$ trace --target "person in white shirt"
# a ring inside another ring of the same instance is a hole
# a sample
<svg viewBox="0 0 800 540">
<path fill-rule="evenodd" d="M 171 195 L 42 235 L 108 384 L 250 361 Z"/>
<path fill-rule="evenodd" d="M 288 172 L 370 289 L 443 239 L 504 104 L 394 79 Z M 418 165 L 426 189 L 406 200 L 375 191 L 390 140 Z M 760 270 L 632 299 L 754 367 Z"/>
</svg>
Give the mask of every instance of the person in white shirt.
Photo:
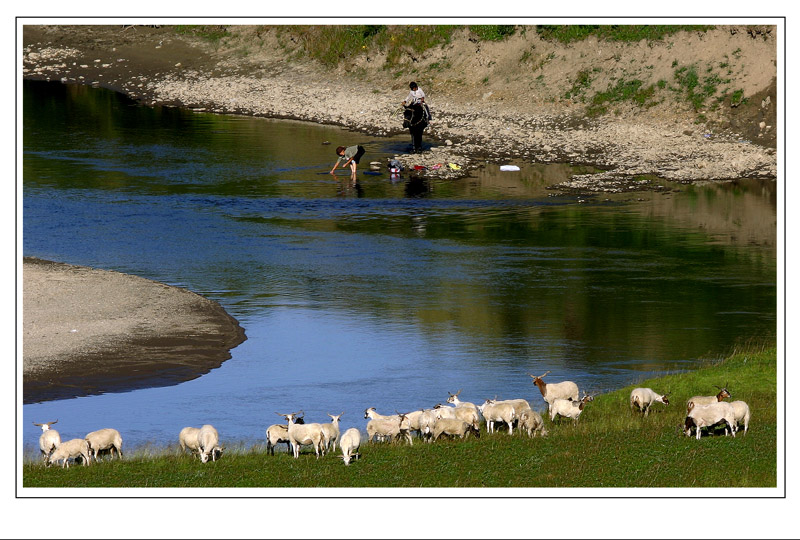
<svg viewBox="0 0 800 540">
<path fill-rule="evenodd" d="M 424 103 L 425 99 L 425 95 L 423 91 L 418 86 L 416 82 L 411 82 L 409 86 L 410 86 L 410 91 L 406 99 L 402 103 L 403 106 L 410 106 L 414 105 L 418 103 Z"/>
<path fill-rule="evenodd" d="M 417 83 L 412 81 L 409 86 L 410 90 L 407 98 L 401 103 L 406 110 L 406 122 L 404 122 L 404 127 L 408 127 L 412 138 L 412 153 L 416 153 L 422 151 L 422 133 L 428 122 L 427 107 L 425 103 L 425 93 L 418 87 Z"/>
</svg>

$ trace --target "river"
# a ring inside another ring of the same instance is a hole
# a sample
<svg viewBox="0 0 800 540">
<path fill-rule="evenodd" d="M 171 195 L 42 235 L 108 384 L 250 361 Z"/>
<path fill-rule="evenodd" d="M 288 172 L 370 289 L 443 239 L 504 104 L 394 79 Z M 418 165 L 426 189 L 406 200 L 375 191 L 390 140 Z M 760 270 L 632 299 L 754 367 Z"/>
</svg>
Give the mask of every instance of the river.
<svg viewBox="0 0 800 540">
<path fill-rule="evenodd" d="M 493 163 L 466 179 L 431 181 L 387 174 L 367 175 L 362 161 L 357 183 L 325 174 L 335 161 L 334 147 L 364 144 L 368 163 L 407 150 L 408 137 L 380 138 L 336 127 L 289 121 L 195 113 L 174 108 L 141 106 L 114 92 L 85 86 L 25 81 L 23 91 L 23 255 L 129 273 L 189 289 L 219 302 L 242 325 L 248 337 L 222 366 L 199 378 L 177 385 L 24 405 L 23 444 L 33 449 L 40 433 L 32 423 L 57 419 L 62 438 L 80 437 L 103 426 L 120 429 L 127 447 L 175 444 L 181 427 L 214 423 L 223 442 L 249 444 L 263 441 L 265 427 L 280 420 L 274 413 L 303 410 L 308 421 L 328 421 L 326 414 L 344 413 L 342 427 L 365 427 L 364 408 L 390 413 L 435 405 L 459 389 L 463 400 L 525 397 L 539 410 L 545 405 L 527 375 L 549 371 L 552 382 L 569 378 L 591 393 L 614 389 L 660 373 L 691 368 L 699 359 L 722 356 L 741 340 L 776 334 L 776 183 L 760 179 L 679 187 L 662 181 L 663 190 L 598 196 L 561 195 L 546 187 L 587 169 L 563 164 L 520 164 L 520 172 L 503 172 Z"/>
</svg>

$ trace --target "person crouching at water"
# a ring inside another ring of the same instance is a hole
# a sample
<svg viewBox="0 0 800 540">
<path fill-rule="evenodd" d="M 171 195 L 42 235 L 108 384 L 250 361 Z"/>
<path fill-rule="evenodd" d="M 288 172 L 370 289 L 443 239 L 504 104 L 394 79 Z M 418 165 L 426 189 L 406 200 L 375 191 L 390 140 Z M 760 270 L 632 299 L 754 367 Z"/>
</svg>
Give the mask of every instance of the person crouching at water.
<svg viewBox="0 0 800 540">
<path fill-rule="evenodd" d="M 340 146 L 336 148 L 336 153 L 339 157 L 330 172 L 331 176 L 335 174 L 334 171 L 343 159 L 346 161 L 342 164 L 342 169 L 349 164 L 351 171 L 351 175 L 354 180 L 356 176 L 357 165 L 365 152 L 364 146 L 355 145 L 347 147 Z"/>
</svg>

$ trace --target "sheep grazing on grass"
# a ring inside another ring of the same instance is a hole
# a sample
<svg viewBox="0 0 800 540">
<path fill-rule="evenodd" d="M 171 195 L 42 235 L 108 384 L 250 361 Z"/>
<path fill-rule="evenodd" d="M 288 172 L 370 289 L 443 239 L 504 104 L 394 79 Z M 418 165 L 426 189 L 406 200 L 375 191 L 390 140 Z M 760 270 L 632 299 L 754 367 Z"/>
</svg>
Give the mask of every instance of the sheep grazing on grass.
<svg viewBox="0 0 800 540">
<path fill-rule="evenodd" d="M 714 385 L 719 391 L 715 396 L 694 396 L 687 401 L 687 415 L 689 411 L 689 405 L 693 403 L 696 405 L 707 405 L 723 401 L 726 399 L 731 398 L 731 395 L 727 388 L 727 382 L 724 387 L 721 387 Z"/>
<path fill-rule="evenodd" d="M 203 425 L 198 432 L 197 437 L 198 449 L 202 463 L 206 463 L 210 457 L 213 462 L 222 455 L 223 449 L 219 445 L 219 436 L 217 431 L 212 425 Z"/>
<path fill-rule="evenodd" d="M 360 455 L 358 452 L 360 446 L 361 438 L 359 430 L 355 428 L 348 428 L 341 436 L 339 443 L 344 463 L 347 467 L 352 458 L 359 459 Z"/>
<path fill-rule="evenodd" d="M 519 416 L 518 429 L 527 432 L 529 437 L 533 437 L 537 435 L 544 437 L 548 433 L 544 426 L 543 419 L 539 413 L 529 408 L 522 411 Z"/>
<path fill-rule="evenodd" d="M 109 428 L 105 428 L 100 430 L 94 431 L 86 435 L 85 439 L 88 443 L 94 459 L 97 460 L 99 453 L 108 450 L 112 458 L 115 450 L 119 458 L 122 458 L 122 438 L 120 434 L 116 429 Z"/>
<path fill-rule="evenodd" d="M 449 418 L 458 419 L 471 425 L 478 429 L 480 425 L 480 415 L 479 410 L 464 406 L 465 407 L 446 407 L 438 403 L 433 409 L 436 418 Z"/>
<path fill-rule="evenodd" d="M 40 435 L 39 442 L 40 449 L 44 461 L 47 462 L 50 455 L 61 442 L 61 440 L 59 432 L 49 426 L 58 422 L 58 420 L 50 422 L 40 423 L 33 422 L 34 425 L 41 427 L 43 433 Z"/>
<path fill-rule="evenodd" d="M 516 415 L 515 410 L 512 404 L 507 402 L 497 402 L 494 400 L 488 399 L 478 408 L 486 421 L 487 432 L 494 433 L 494 426 L 495 422 L 501 422 L 507 424 L 510 435 L 513 435 L 513 423 L 516 419 Z"/>
<path fill-rule="evenodd" d="M 371 419 L 367 424 L 366 428 L 368 436 L 368 442 L 372 442 L 373 437 L 382 440 L 387 440 L 392 442 L 408 435 L 408 430 L 403 428 L 405 422 L 407 426 L 407 420 L 403 414 L 396 416 Z"/>
<path fill-rule="evenodd" d="M 337 442 L 340 436 L 339 421 L 344 412 L 338 415 L 332 415 L 328 414 L 332 421 L 328 424 L 321 424 L 323 435 L 323 454 L 329 449 L 335 452 Z"/>
<path fill-rule="evenodd" d="M 669 393 L 661 395 L 649 388 L 636 388 L 631 391 L 630 398 L 630 405 L 632 412 L 637 408 L 643 412 L 645 417 L 648 416 L 650 407 L 654 403 L 661 403 L 665 405 L 669 405 L 669 401 L 668 399 Z"/>
<path fill-rule="evenodd" d="M 193 427 L 184 427 L 179 434 L 179 443 L 183 453 L 188 448 L 191 454 L 199 450 L 198 437 L 200 429 Z"/>
<path fill-rule="evenodd" d="M 734 415 L 736 424 L 736 430 L 738 433 L 738 425 L 744 425 L 744 434 L 746 435 L 749 426 L 750 418 L 750 409 L 747 403 L 743 401 L 732 401 L 730 404 L 734 411 Z"/>
<path fill-rule="evenodd" d="M 288 425 L 288 434 L 293 453 L 294 459 L 299 458 L 300 445 L 313 445 L 317 459 L 320 457 L 324 438 L 321 424 L 317 423 L 307 424 L 299 424 L 295 422 L 295 418 L 300 413 L 295 413 L 285 414 L 275 413 L 286 418 Z"/>
<path fill-rule="evenodd" d="M 689 403 L 687 416 L 684 425 L 685 434 L 690 437 L 692 429 L 696 429 L 696 439 L 700 439 L 702 428 L 710 428 L 719 424 L 725 424 L 725 435 L 727 436 L 729 430 L 735 438 L 736 418 L 734 410 L 730 403 L 720 401 L 707 405 L 697 405 L 693 402 Z"/>
<path fill-rule="evenodd" d="M 435 441 L 443 434 L 452 437 L 458 437 L 463 439 L 466 435 L 471 432 L 478 438 L 480 437 L 480 430 L 470 423 L 465 422 L 457 418 L 440 418 L 434 422 L 432 439 Z"/>
<path fill-rule="evenodd" d="M 550 415 L 551 421 L 554 421 L 557 416 L 572 418 L 576 424 L 587 403 L 594 400 L 592 395 L 584 394 L 583 398 L 579 400 L 565 399 L 556 399 L 550 406 Z"/>
<path fill-rule="evenodd" d="M 573 381 L 564 381 L 557 383 L 546 383 L 542 380 L 551 371 L 547 371 L 538 377 L 528 373 L 534 383 L 540 391 L 544 400 L 548 405 L 548 410 L 556 399 L 560 399 L 578 401 L 579 393 L 578 386 Z"/>
<path fill-rule="evenodd" d="M 90 451 L 89 446 L 85 439 L 72 439 L 58 445 L 53 451 L 48 459 L 48 463 L 51 464 L 62 462 L 62 468 L 69 468 L 69 459 L 74 459 L 81 458 L 85 466 L 90 465 Z"/>
<path fill-rule="evenodd" d="M 379 414 L 374 407 L 370 407 L 365 410 L 365 419 L 368 418 L 372 420 L 394 420 L 398 421 L 398 427 L 400 431 L 399 436 L 405 438 L 409 445 L 413 445 L 413 439 L 410 432 L 411 428 L 410 422 L 406 415 L 399 412 L 395 415 L 388 416 Z M 382 428 L 374 431 L 375 434 L 382 438 L 385 436 L 381 433 Z M 371 436 L 367 439 L 371 442 Z"/>
</svg>

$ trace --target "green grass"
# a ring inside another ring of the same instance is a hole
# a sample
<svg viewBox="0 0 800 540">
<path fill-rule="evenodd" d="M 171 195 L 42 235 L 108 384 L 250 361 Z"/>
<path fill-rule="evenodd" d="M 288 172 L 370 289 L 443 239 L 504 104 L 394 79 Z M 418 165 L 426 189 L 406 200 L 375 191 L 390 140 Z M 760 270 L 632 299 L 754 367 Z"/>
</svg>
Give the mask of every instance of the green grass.
<svg viewBox="0 0 800 540">
<path fill-rule="evenodd" d="M 643 81 L 636 79 L 628 81 L 618 80 L 615 86 L 609 86 L 605 92 L 598 92 L 592 99 L 590 104 L 587 108 L 587 115 L 591 116 L 595 116 L 603 114 L 607 111 L 608 104 L 630 101 L 640 106 L 648 106 L 655 103 L 652 100 L 655 93 L 654 85 L 643 87 Z"/>
<path fill-rule="evenodd" d="M 318 460 L 307 450 L 296 461 L 280 449 L 274 457 L 266 454 L 262 445 L 231 449 L 218 462 L 202 465 L 197 458 L 179 454 L 175 448 L 129 452 L 125 460 L 96 463 L 89 467 L 47 468 L 28 459 L 23 465 L 24 487 L 775 487 L 777 483 L 777 358 L 775 347 L 735 353 L 723 362 L 709 362 L 699 369 L 644 381 L 595 398 L 584 411 L 578 423 L 544 420 L 550 435 L 544 438 L 529 438 L 502 432 L 462 441 L 440 441 L 430 445 L 417 442 L 413 445 L 361 444 L 361 459 L 345 467 L 339 457 L 328 455 Z M 748 402 L 753 416 L 748 434 L 735 437 L 710 436 L 697 440 L 683 436 L 678 430 L 685 415 L 685 400 L 694 395 L 715 393 L 714 385 L 727 385 L 735 398 Z M 648 386 L 662 392 L 670 391 L 671 406 L 656 404 L 647 419 L 630 412 L 628 401 L 633 386 Z M 541 403 L 539 395 L 531 391 L 532 405 L 537 408 Z"/>
<path fill-rule="evenodd" d="M 564 43 L 570 43 L 586 39 L 591 36 L 595 36 L 599 39 L 610 41 L 633 42 L 644 39 L 649 41 L 662 40 L 666 37 L 681 31 L 706 31 L 715 27 L 708 25 L 537 25 L 536 30 L 540 37 L 546 40 L 557 41 Z"/>
<path fill-rule="evenodd" d="M 221 39 L 230 35 L 227 29 L 224 25 L 176 25 L 175 29 L 176 33 L 184 35 L 190 35 L 203 38 L 213 43 L 217 43 Z"/>
</svg>

